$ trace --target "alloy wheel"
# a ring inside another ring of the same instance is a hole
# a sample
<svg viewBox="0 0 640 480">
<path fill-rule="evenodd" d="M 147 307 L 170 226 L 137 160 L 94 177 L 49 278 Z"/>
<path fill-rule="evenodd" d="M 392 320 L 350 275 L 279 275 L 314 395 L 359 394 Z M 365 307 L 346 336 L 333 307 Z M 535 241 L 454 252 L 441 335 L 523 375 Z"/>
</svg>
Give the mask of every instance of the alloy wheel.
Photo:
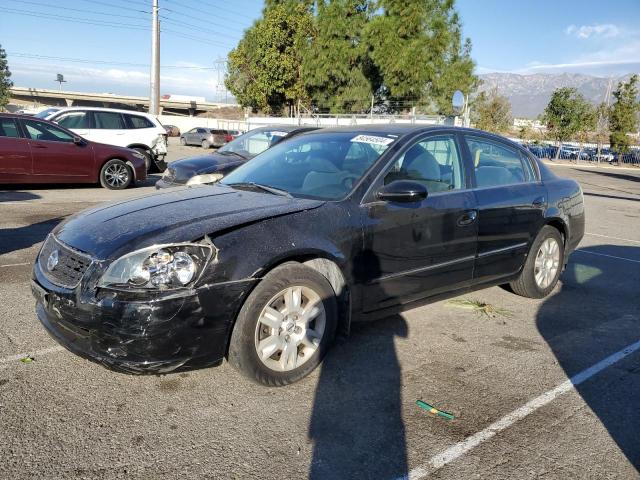
<svg viewBox="0 0 640 480">
<path fill-rule="evenodd" d="M 129 178 L 129 174 L 128 170 L 126 166 L 121 164 L 112 164 L 107 167 L 104 174 L 106 183 L 111 186 L 116 188 L 124 186 L 128 182 Z"/>
<path fill-rule="evenodd" d="M 544 290 L 549 287 L 554 280 L 560 267 L 560 248 L 556 239 L 552 238 L 547 238 L 541 245 L 536 255 L 534 267 L 534 275 L 536 283 L 540 289 Z"/>
<path fill-rule="evenodd" d="M 283 290 L 273 297 L 262 310 L 256 326 L 255 337 L 255 346 L 258 357 L 265 366 L 274 371 L 286 372 L 296 369 L 309 360 L 320 346 L 326 328 L 326 314 L 322 300 L 318 294 L 310 288 L 302 286 L 292 286 Z"/>
</svg>

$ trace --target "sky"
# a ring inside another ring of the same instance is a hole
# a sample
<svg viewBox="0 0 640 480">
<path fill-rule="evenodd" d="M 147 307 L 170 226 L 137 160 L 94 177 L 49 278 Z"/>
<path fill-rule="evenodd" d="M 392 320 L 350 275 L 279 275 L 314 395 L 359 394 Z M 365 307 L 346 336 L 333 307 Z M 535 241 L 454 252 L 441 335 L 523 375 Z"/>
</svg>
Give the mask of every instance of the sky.
<svg viewBox="0 0 640 480">
<path fill-rule="evenodd" d="M 62 73 L 67 81 L 63 86 L 64 90 L 102 92 L 148 96 L 150 52 L 151 0 L 0 0 L 0 45 L 6 50 L 15 86 L 57 89 L 56 73 Z M 472 39 L 472 56 L 476 63 L 476 73 L 509 72 L 522 74 L 567 72 L 606 76 L 640 72 L 640 0 L 457 0 L 457 6 L 463 25 L 463 35 Z M 242 37 L 243 33 L 260 15 L 263 4 L 262 0 L 159 0 L 161 20 L 161 94 L 203 96 L 210 100 L 225 100 L 221 62 Z"/>
</svg>

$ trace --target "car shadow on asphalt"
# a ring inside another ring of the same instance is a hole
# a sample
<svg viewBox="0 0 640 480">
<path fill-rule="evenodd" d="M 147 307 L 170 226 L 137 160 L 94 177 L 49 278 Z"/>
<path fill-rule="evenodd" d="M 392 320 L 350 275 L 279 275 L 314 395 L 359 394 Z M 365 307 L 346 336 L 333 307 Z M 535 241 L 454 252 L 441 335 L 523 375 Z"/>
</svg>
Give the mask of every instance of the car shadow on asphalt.
<svg viewBox="0 0 640 480">
<path fill-rule="evenodd" d="M 4 228 L 0 229 L 0 255 L 28 248 L 43 241 L 54 227 L 64 219 L 64 217 L 57 217 L 25 226 L 13 228 Z"/>
<path fill-rule="evenodd" d="M 577 171 L 591 174 L 595 174 L 612 178 L 634 182 L 640 182 L 640 176 L 636 175 L 629 174 L 608 172 L 595 170 L 591 169 L 588 170 L 576 169 Z M 640 168 L 637 172 L 640 173 Z"/>
<path fill-rule="evenodd" d="M 7 202 L 16 202 L 34 200 L 42 198 L 40 195 L 30 192 L 11 189 L 4 189 L 8 186 L 3 185 L 3 189 L 0 193 L 0 203 Z"/>
<path fill-rule="evenodd" d="M 376 321 L 352 324 L 348 340 L 338 340 L 322 364 L 316 389 L 309 429 L 309 436 L 314 445 L 309 475 L 311 480 L 328 479 L 394 478 L 407 474 L 408 469 L 404 423 L 402 419 L 401 386 L 401 369 L 395 346 L 395 337 L 408 337 L 408 326 L 403 317 L 397 314 Z M 354 277 L 359 279 L 364 266 L 375 277 L 380 274 L 379 261 L 370 250 L 354 258 Z"/>
<path fill-rule="evenodd" d="M 640 257 L 640 247 L 604 245 L 585 247 L 589 253 L 578 251 L 573 254 L 567 267 L 561 278 L 562 287 L 542 303 L 536 318 L 538 330 L 552 350 L 559 364 L 570 378 L 640 339 L 640 303 L 638 299 L 640 283 Z M 637 409 L 640 404 L 640 354 L 636 352 L 575 387 L 578 393 L 635 469 L 640 471 L 640 416 Z"/>
</svg>

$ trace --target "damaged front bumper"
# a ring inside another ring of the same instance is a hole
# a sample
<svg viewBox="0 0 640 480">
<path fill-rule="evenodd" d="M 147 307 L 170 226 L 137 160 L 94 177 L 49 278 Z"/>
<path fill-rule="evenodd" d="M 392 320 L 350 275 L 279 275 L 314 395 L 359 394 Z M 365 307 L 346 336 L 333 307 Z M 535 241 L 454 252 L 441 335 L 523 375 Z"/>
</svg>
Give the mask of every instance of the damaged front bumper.
<svg viewBox="0 0 640 480">
<path fill-rule="evenodd" d="M 32 290 L 36 300 L 36 313 L 41 323 L 52 337 L 71 352 L 120 372 L 133 374 L 160 373 L 218 365 L 225 356 L 230 332 L 240 307 L 256 280 L 250 280 L 217 284 L 176 292 L 153 292 L 144 297 L 118 292 L 91 289 L 83 282 L 74 289 L 66 289 L 52 283 L 44 276 L 37 261 L 33 275 Z"/>
</svg>

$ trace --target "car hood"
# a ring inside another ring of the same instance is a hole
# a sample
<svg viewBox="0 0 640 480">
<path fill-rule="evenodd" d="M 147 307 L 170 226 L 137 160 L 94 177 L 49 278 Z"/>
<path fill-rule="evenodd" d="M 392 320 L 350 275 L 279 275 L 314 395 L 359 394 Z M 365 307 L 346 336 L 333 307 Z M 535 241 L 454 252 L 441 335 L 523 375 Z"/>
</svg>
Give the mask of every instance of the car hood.
<svg viewBox="0 0 640 480">
<path fill-rule="evenodd" d="M 224 155 L 217 153 L 212 153 L 199 156 L 182 159 L 170 163 L 169 167 L 173 172 L 174 179 L 178 181 L 184 180 L 185 181 L 195 175 L 210 173 L 214 173 L 220 170 L 226 170 L 231 167 L 240 165 L 246 161 L 235 155 Z"/>
<path fill-rule="evenodd" d="M 79 213 L 61 224 L 53 231 L 58 239 L 70 246 L 100 259 L 113 259 L 131 251 L 155 245 L 193 241 L 208 235 L 265 219 L 320 207 L 324 201 L 292 198 L 265 193 L 240 190 L 221 185 L 181 188 L 121 202 L 103 205 Z"/>
</svg>

